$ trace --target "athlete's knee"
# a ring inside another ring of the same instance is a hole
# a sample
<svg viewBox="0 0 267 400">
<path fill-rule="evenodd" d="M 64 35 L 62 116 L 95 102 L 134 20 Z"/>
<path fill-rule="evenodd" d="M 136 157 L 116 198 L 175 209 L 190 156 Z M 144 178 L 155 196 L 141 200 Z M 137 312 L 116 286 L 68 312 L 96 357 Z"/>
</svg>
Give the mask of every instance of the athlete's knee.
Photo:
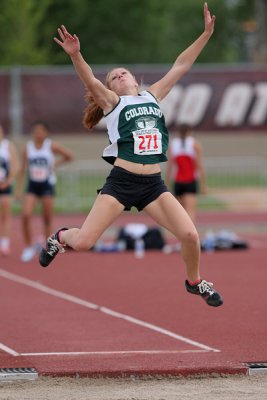
<svg viewBox="0 0 267 400">
<path fill-rule="evenodd" d="M 199 245 L 199 236 L 197 230 L 194 228 L 192 228 L 185 231 L 180 239 L 182 243 L 186 245 L 186 244 L 191 245 Z"/>
<path fill-rule="evenodd" d="M 95 244 L 95 242 L 92 237 L 83 235 L 80 231 L 79 231 L 74 241 L 73 248 L 77 251 L 86 251 L 93 247 Z"/>
<path fill-rule="evenodd" d="M 22 222 L 25 224 L 29 222 L 32 216 L 33 215 L 29 212 L 25 211 L 22 213 Z"/>
</svg>

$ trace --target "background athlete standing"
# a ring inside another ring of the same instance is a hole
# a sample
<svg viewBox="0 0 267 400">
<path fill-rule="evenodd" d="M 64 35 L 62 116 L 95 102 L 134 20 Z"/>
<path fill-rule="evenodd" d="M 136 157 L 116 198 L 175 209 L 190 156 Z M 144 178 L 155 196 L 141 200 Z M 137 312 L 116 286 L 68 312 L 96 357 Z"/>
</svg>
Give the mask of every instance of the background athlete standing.
<svg viewBox="0 0 267 400">
<path fill-rule="evenodd" d="M 192 127 L 188 124 L 184 123 L 179 126 L 177 135 L 171 140 L 168 153 L 168 160 L 166 172 L 166 177 L 165 181 L 167 186 L 171 188 L 177 199 L 187 212 L 191 218 L 193 222 L 196 222 L 197 196 L 199 192 L 203 194 L 207 194 L 206 175 L 203 160 L 203 154 L 201 144 L 193 137 Z"/>
<path fill-rule="evenodd" d="M 25 246 L 21 256 L 21 261 L 26 262 L 30 261 L 35 255 L 38 248 L 34 242 L 31 223 L 34 209 L 38 200 L 41 204 L 42 208 L 42 216 L 44 227 L 44 233 L 45 237 L 49 236 L 52 231 L 52 225 L 56 179 L 55 170 L 58 166 L 64 163 L 69 162 L 73 159 L 72 153 L 63 146 L 53 141 L 49 137 L 49 126 L 43 121 L 37 121 L 33 123 L 31 130 L 32 136 L 32 140 L 28 141 L 22 153 L 22 160 L 20 172 L 18 177 L 17 194 L 17 198 L 22 198 L 23 184 L 26 176 L 27 177 L 26 190 L 22 200 L 22 229 Z"/>
</svg>

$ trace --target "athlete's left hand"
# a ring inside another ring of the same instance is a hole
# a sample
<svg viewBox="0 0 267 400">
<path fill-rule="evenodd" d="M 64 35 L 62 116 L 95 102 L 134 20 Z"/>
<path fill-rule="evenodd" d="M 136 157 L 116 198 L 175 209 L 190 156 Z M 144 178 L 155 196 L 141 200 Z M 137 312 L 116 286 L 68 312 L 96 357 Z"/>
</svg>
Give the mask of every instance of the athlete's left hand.
<svg viewBox="0 0 267 400">
<path fill-rule="evenodd" d="M 60 40 L 56 37 L 54 37 L 54 41 L 62 47 L 66 53 L 70 56 L 72 56 L 80 52 L 80 43 L 78 38 L 76 34 L 72 35 L 69 33 L 64 25 L 60 25 L 62 26 L 57 30 L 61 40 Z"/>
</svg>

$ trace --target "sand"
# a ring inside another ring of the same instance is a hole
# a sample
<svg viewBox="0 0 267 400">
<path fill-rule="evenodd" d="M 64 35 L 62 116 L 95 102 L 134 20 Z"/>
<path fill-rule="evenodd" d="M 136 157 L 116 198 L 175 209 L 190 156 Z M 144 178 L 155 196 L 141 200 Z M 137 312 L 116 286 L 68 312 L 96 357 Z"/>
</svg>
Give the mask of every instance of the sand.
<svg viewBox="0 0 267 400">
<path fill-rule="evenodd" d="M 137 378 L 115 379 L 68 378 L 57 378 L 43 377 L 33 381 L 0 382 L 0 400 L 7 400 L 74 400 L 175 400 L 179 399 L 184 400 L 194 400 L 198 398 L 209 400 L 262 400 L 267 399 L 267 374 L 256 374 L 258 375 L 246 376 L 208 377 L 196 378 L 157 378 L 143 379 Z"/>
</svg>

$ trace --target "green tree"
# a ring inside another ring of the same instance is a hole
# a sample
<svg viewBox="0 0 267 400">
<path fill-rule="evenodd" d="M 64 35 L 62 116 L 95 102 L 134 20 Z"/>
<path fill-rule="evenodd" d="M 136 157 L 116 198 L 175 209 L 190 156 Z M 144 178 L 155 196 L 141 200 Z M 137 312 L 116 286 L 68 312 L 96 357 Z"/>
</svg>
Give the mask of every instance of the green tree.
<svg viewBox="0 0 267 400">
<path fill-rule="evenodd" d="M 203 12 L 203 6 L 204 2 L 192 0 L 98 0 L 54 0 L 46 10 L 44 23 L 46 27 L 45 31 L 41 32 L 43 45 L 48 46 L 48 42 L 56 33 L 56 27 L 63 23 L 67 26 L 70 32 L 77 33 L 80 39 L 84 56 L 88 62 L 95 64 L 168 63 L 173 62 L 177 54 L 184 50 L 204 29 Z M 214 35 L 207 47 L 201 55 L 198 62 L 238 62 L 241 54 L 240 46 L 243 32 L 236 10 L 240 9 L 241 3 L 237 0 L 232 8 L 226 1 L 209 0 L 208 4 L 211 10 L 217 17 Z M 49 44 L 51 48 L 51 62 L 57 64 L 69 63 L 64 53 L 58 51 L 58 46 Z M 244 13 L 247 5 L 243 5 Z"/>
<path fill-rule="evenodd" d="M 49 52 L 47 48 L 39 48 L 38 43 L 38 33 L 42 28 L 40 22 L 45 12 L 46 8 L 52 0 L 44 0 L 37 2 L 34 0 L 25 0 L 21 1 L 15 0 L 0 0 L 0 8 L 1 12 L 0 17 L 0 43 L 1 65 L 11 65 L 15 64 L 28 65 L 41 64 L 47 62 Z"/>
<path fill-rule="evenodd" d="M 50 64 L 55 65 L 70 64 L 68 58 L 53 40 L 53 36 L 57 36 L 57 29 L 61 24 L 65 24 L 71 33 L 75 33 L 79 36 L 84 57 L 90 64 L 118 64 L 122 65 L 136 63 L 172 63 L 178 54 L 197 38 L 204 28 L 203 11 L 204 1 L 188 0 L 54 0 L 0 0 L 0 36 L 5 39 L 0 41 L 0 50 L 1 54 L 0 65 L 10 65 L 14 64 L 31 65 Z M 208 0 L 209 8 L 216 16 L 215 32 L 207 47 L 202 53 L 197 62 L 213 63 L 224 62 L 236 62 L 245 60 L 247 34 L 244 30 L 243 21 L 254 16 L 255 11 L 252 0 Z"/>
<path fill-rule="evenodd" d="M 167 10 L 161 0 L 102 0 L 95 1 L 89 0 L 70 0 L 66 2 L 59 0 L 52 4 L 47 11 L 49 16 L 53 14 L 54 26 L 49 25 L 51 30 L 50 38 L 56 34 L 56 27 L 63 23 L 67 26 L 70 32 L 77 33 L 81 42 L 83 54 L 88 61 L 95 64 L 130 63 L 137 63 L 162 62 L 163 58 L 161 52 L 160 45 L 162 41 L 162 33 L 167 22 L 166 20 Z M 52 58 L 58 63 L 66 63 L 66 56 L 59 51 L 55 44 L 52 51 Z M 65 7 L 60 7 L 60 3 L 64 3 Z"/>
<path fill-rule="evenodd" d="M 204 2 L 197 2 L 194 0 L 179 1 L 173 0 L 168 0 L 163 3 L 167 6 L 166 29 L 163 47 L 165 46 L 166 50 L 165 57 L 165 62 L 167 62 L 167 56 L 170 60 L 170 53 L 173 57 L 178 53 L 185 49 L 191 43 L 203 32 L 204 28 L 203 6 Z M 228 7 L 224 2 L 213 0 L 209 0 L 208 3 L 211 13 L 216 15 L 216 20 L 214 34 L 207 46 L 199 57 L 197 62 L 216 63 L 226 61 L 232 61 L 231 49 L 228 43 L 229 41 L 230 19 L 224 16 L 228 15 Z"/>
</svg>

